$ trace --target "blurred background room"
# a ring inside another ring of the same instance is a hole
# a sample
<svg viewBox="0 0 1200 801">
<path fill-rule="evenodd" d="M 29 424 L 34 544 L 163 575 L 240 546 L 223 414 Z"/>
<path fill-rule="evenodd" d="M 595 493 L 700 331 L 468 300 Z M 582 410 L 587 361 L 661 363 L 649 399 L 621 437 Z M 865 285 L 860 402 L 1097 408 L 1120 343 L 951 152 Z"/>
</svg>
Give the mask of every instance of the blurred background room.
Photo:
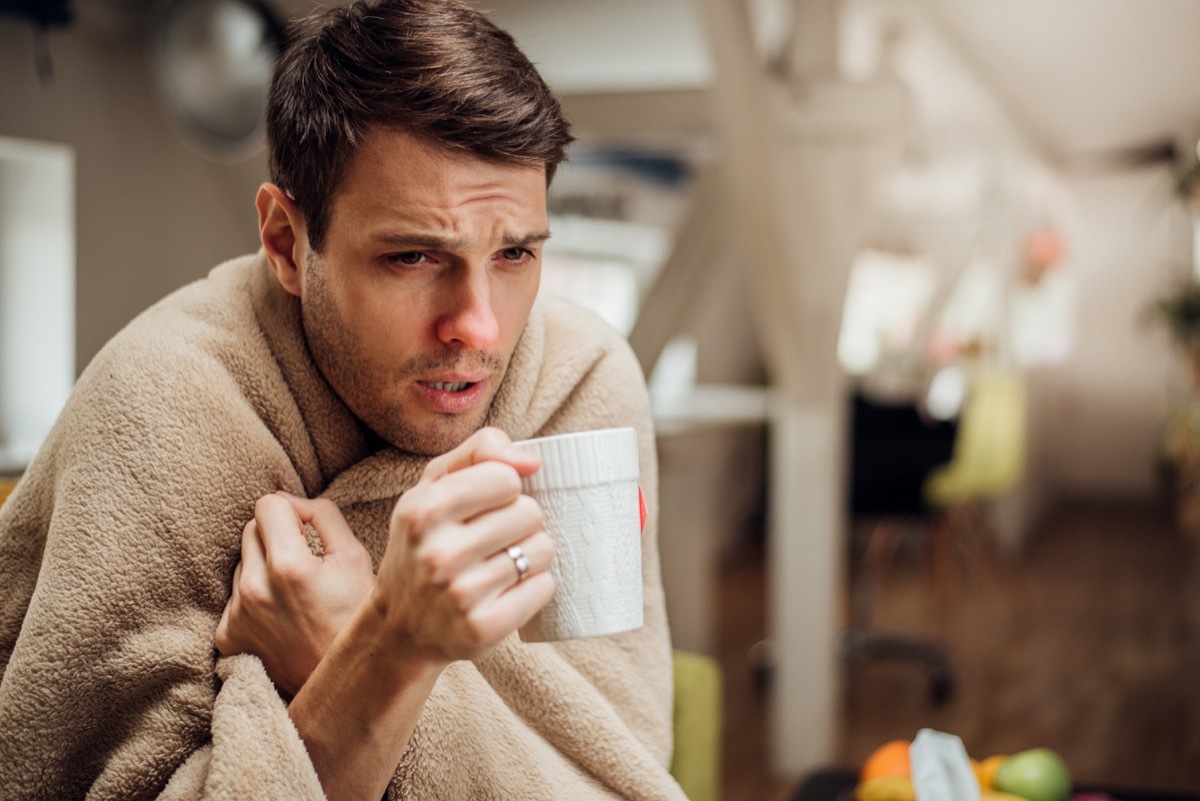
<svg viewBox="0 0 1200 801">
<path fill-rule="evenodd" d="M 856 767 L 879 744 L 930 727 L 959 735 L 973 757 L 1053 747 L 1081 783 L 1200 795 L 1200 46 L 1200 3 L 1183 0 L 478 0 L 514 36 L 561 98 L 579 138 L 550 190 L 553 237 L 546 249 L 543 287 L 591 306 L 627 335 L 647 375 L 658 429 L 661 551 L 674 646 L 720 667 L 720 723 L 710 799 L 786 799 L 816 769 Z M 302 0 L 0 0 L 0 475 L 17 478 L 49 428 L 80 369 L 137 312 L 226 259 L 258 248 L 254 193 L 266 176 L 260 114 L 280 26 L 319 5 Z"/>
</svg>

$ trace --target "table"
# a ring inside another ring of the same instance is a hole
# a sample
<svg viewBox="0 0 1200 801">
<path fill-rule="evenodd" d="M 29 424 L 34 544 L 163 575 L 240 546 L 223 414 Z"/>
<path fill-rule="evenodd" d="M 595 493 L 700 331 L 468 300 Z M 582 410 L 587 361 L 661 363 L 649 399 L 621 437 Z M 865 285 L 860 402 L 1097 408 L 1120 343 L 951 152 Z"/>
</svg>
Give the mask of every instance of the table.
<svg viewBox="0 0 1200 801">
<path fill-rule="evenodd" d="M 829 769 L 814 772 L 802 783 L 790 801 L 848 801 L 852 798 L 850 794 L 857 781 L 856 772 L 842 770 Z M 1079 793 L 1091 792 L 1098 793 L 1105 793 L 1118 801 L 1200 801 L 1200 796 L 1146 792 L 1132 789 L 1104 788 L 1082 786 L 1075 789 Z"/>
</svg>

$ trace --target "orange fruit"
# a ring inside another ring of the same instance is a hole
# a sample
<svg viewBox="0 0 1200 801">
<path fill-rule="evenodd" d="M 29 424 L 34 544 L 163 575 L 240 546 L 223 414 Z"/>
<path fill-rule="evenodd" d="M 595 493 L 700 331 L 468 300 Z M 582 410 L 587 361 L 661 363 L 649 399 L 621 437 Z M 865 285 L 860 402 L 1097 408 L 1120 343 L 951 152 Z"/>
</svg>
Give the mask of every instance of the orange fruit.
<svg viewBox="0 0 1200 801">
<path fill-rule="evenodd" d="M 982 789 L 996 789 L 996 773 L 1002 763 L 1007 760 L 1009 755 L 993 755 L 981 761 L 978 766 L 976 774 Z"/>
<path fill-rule="evenodd" d="M 860 775 L 861 781 L 865 782 L 875 777 L 884 776 L 910 776 L 911 772 L 909 758 L 909 742 L 905 740 L 892 740 L 881 745 L 867 757 L 863 764 Z"/>
</svg>

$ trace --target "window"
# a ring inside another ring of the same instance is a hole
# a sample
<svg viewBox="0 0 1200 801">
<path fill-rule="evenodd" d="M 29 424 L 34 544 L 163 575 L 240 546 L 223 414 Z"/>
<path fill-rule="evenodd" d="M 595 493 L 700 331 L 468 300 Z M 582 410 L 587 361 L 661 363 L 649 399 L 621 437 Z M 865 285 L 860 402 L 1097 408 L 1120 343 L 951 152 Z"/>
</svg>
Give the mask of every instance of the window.
<svg viewBox="0 0 1200 801">
<path fill-rule="evenodd" d="M 75 320 L 74 153 L 68 146 L 0 137 L 0 471 L 22 470 L 44 439 L 66 400 L 75 379 Z"/>
</svg>

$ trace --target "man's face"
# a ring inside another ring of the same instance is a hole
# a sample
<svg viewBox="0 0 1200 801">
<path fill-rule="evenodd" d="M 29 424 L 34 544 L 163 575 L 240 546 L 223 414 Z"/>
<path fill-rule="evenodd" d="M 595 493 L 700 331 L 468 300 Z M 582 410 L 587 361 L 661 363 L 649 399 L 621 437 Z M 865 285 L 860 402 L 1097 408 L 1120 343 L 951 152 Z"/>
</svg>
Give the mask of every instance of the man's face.
<svg viewBox="0 0 1200 801">
<path fill-rule="evenodd" d="M 431 146 L 403 133 L 376 129 L 365 138 L 333 200 L 322 254 L 316 254 L 302 238 L 301 302 L 304 330 L 317 366 L 348 407 L 379 435 L 400 449 L 432 456 L 453 448 L 482 425 L 501 382 L 538 291 L 543 243 L 549 237 L 544 168 L 493 164 L 462 153 Z"/>
</svg>

